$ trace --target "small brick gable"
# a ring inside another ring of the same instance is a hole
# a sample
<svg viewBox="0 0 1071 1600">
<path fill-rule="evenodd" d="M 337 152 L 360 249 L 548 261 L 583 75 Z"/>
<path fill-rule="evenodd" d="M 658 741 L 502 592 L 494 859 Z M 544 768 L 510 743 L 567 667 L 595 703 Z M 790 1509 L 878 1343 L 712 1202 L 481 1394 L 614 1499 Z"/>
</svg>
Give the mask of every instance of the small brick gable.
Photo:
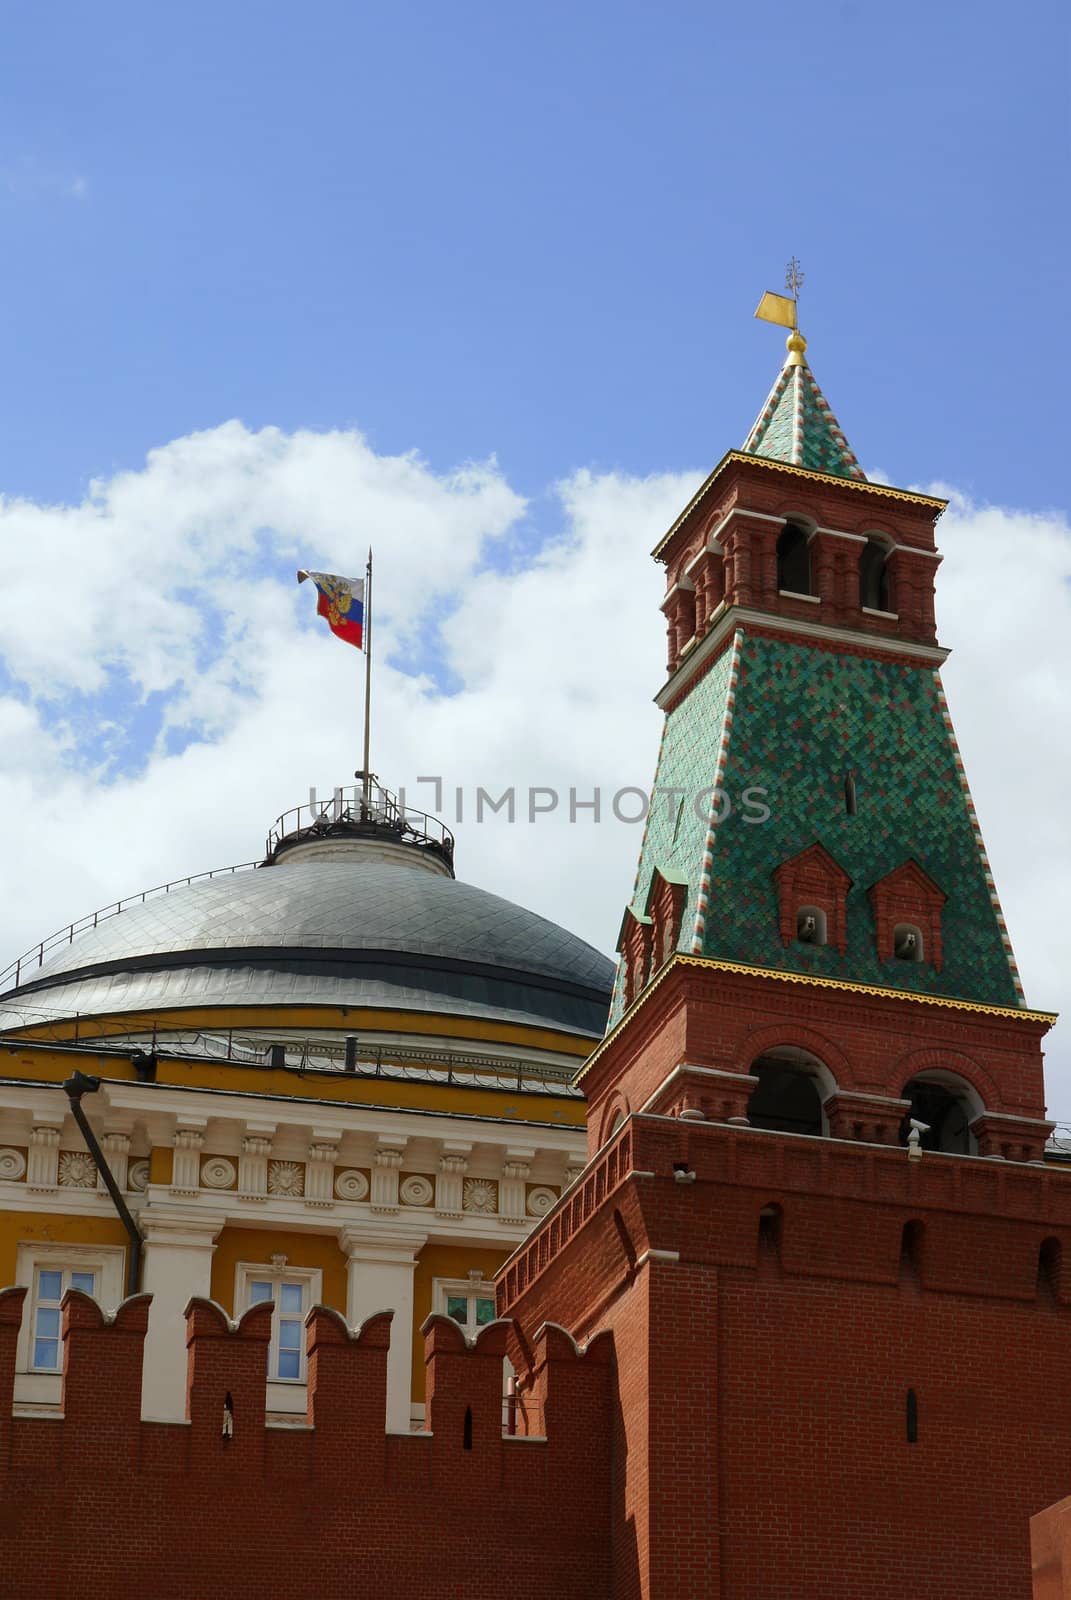
<svg viewBox="0 0 1071 1600">
<path fill-rule="evenodd" d="M 782 942 L 786 946 L 797 937 L 797 915 L 802 906 L 813 905 L 822 911 L 826 919 L 826 942 L 843 955 L 847 947 L 846 897 L 853 880 L 819 841 L 775 868 L 773 875 L 778 893 L 779 926 Z"/>
<path fill-rule="evenodd" d="M 914 859 L 909 859 L 872 885 L 869 894 L 875 920 L 878 955 L 881 962 L 895 959 L 894 936 L 897 925 L 908 924 L 917 927 L 923 935 L 923 961 L 931 964 L 936 972 L 941 971 L 943 961 L 942 912 L 947 896 Z"/>
<path fill-rule="evenodd" d="M 652 975 L 668 960 L 678 946 L 688 879 L 682 874 L 668 872 L 657 865 L 653 872 L 647 907 L 652 930 L 650 971 Z"/>
</svg>

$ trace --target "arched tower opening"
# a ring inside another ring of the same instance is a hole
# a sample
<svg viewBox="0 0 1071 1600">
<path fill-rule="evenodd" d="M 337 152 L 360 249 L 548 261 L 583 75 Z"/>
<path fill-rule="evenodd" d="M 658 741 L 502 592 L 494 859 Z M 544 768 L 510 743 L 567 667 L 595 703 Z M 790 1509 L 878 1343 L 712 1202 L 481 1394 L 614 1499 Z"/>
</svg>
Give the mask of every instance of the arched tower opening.
<svg viewBox="0 0 1071 1600">
<path fill-rule="evenodd" d="M 976 1153 L 976 1145 L 970 1130 L 970 1125 L 982 1109 L 975 1093 L 964 1081 L 951 1074 L 924 1074 L 911 1079 L 902 1089 L 902 1098 L 910 1101 L 910 1108 L 902 1124 L 900 1142 L 906 1145 L 912 1120 L 925 1126 L 919 1133 L 919 1141 L 923 1149 L 943 1153 L 967 1155 Z"/>
<path fill-rule="evenodd" d="M 829 1091 L 822 1083 L 823 1076 L 828 1077 L 827 1069 L 811 1053 L 792 1047 L 784 1047 L 762 1054 L 752 1065 L 749 1072 L 760 1080 L 748 1100 L 747 1115 L 751 1127 L 781 1132 L 821 1137 L 827 1131 L 823 1105 Z"/>
</svg>

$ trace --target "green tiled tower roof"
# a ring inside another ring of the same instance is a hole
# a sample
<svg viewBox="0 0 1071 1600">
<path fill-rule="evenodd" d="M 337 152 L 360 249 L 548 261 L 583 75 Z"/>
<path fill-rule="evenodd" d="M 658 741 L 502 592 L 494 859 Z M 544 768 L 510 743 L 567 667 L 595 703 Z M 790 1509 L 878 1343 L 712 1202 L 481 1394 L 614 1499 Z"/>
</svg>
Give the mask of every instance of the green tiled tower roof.
<svg viewBox="0 0 1071 1600">
<path fill-rule="evenodd" d="M 806 343 L 799 334 L 793 333 L 788 340 L 789 356 L 743 446 L 743 452 L 837 476 L 866 481 L 864 474 L 806 361 Z"/>
<path fill-rule="evenodd" d="M 809 643 L 763 638 L 741 629 L 727 651 L 668 715 L 631 908 L 643 915 L 656 869 L 687 886 L 677 950 L 762 967 L 1013 1007 L 1024 1003 L 937 673 L 933 668 L 832 652 Z M 846 949 L 781 941 L 774 869 L 819 840 L 849 877 Z M 944 968 L 880 958 L 869 888 L 908 859 L 917 862 L 944 894 Z M 858 811 L 846 815 L 842 778 L 849 769 L 858 776 Z M 611 1013 L 611 1026 L 624 1010 L 620 975 Z M 724 796 L 717 819 L 706 814 L 714 788 Z"/>
</svg>

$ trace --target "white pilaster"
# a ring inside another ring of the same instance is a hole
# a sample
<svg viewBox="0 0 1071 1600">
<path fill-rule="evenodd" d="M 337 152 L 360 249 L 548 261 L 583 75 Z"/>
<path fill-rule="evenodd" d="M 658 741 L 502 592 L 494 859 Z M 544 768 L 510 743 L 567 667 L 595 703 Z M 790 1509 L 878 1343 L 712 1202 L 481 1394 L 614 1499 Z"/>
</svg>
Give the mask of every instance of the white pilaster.
<svg viewBox="0 0 1071 1600">
<path fill-rule="evenodd" d="M 190 1119 L 177 1128 L 174 1135 L 172 1177 L 170 1188 L 173 1195 L 192 1195 L 198 1192 L 200 1185 L 200 1161 L 207 1123 L 207 1119 Z"/>
<path fill-rule="evenodd" d="M 399 1171 L 408 1141 L 404 1139 L 386 1139 L 380 1138 L 374 1153 L 371 1180 L 370 1204 L 373 1211 L 389 1214 L 397 1212 L 399 1205 Z"/>
<path fill-rule="evenodd" d="M 499 1184 L 499 1215 L 502 1222 L 522 1223 L 526 1216 L 526 1182 L 530 1175 L 531 1163 L 534 1158 L 534 1150 L 506 1149 L 506 1158 L 502 1166 Z"/>
<path fill-rule="evenodd" d="M 238 1178 L 238 1195 L 241 1200 L 265 1201 L 267 1197 L 268 1163 L 275 1131 L 274 1126 L 257 1126 L 246 1123 L 246 1132 L 242 1140 Z"/>
<path fill-rule="evenodd" d="M 348 1226 L 339 1231 L 339 1245 L 348 1258 L 347 1321 L 352 1327 L 379 1311 L 394 1310 L 387 1367 L 387 1430 L 409 1433 L 414 1311 L 413 1283 L 417 1254 L 426 1241 L 426 1235 L 405 1226 L 388 1225 L 375 1228 Z"/>
<path fill-rule="evenodd" d="M 305 1204 L 307 1208 L 324 1209 L 333 1207 L 335 1167 L 339 1151 L 339 1137 L 337 1133 L 314 1128 L 308 1149 L 305 1176 Z"/>
<path fill-rule="evenodd" d="M 58 1168 L 61 1127 L 59 1121 L 47 1122 L 35 1120 L 29 1139 L 26 1181 L 29 1190 L 52 1190 L 58 1186 Z"/>
<path fill-rule="evenodd" d="M 468 1157 L 471 1152 L 471 1144 L 443 1140 L 436 1183 L 435 1208 L 438 1215 L 445 1218 L 458 1218 L 463 1214 L 463 1184 L 468 1165 Z"/>
<path fill-rule="evenodd" d="M 145 1346 L 141 1413 L 145 1419 L 172 1422 L 185 1419 L 187 1367 L 184 1310 L 191 1296 L 211 1296 L 211 1263 L 217 1237 L 225 1222 L 224 1215 L 174 1210 L 172 1215 L 154 1215 L 151 1202 L 140 1215 L 144 1244 L 142 1288 L 153 1295 Z"/>
<path fill-rule="evenodd" d="M 131 1138 L 129 1134 L 122 1132 L 105 1133 L 100 1141 L 106 1160 L 120 1191 L 126 1191 Z M 106 1191 L 102 1175 L 98 1171 L 97 1180 L 97 1191 Z"/>
</svg>

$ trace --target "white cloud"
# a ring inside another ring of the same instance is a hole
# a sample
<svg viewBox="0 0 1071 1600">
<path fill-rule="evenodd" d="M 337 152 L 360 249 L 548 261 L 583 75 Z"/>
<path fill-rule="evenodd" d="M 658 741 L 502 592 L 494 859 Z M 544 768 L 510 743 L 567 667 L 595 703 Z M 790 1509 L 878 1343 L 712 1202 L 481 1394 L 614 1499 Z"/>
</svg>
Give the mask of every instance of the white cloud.
<svg viewBox="0 0 1071 1600">
<path fill-rule="evenodd" d="M 525 507 L 492 462 L 437 476 L 417 456 L 378 457 L 356 433 L 251 432 L 235 421 L 155 450 L 142 469 L 96 483 L 77 507 L 0 502 L 2 661 L 17 686 L 0 704 L 0 819 L 8 842 L 0 960 L 95 905 L 188 872 L 254 858 L 276 813 L 349 777 L 360 758 L 362 658 L 313 621 L 312 595 L 293 581 L 298 564 L 359 572 L 369 538 L 376 547 L 377 684 L 373 730 L 374 764 L 388 783 L 407 782 L 412 804 L 432 793 L 413 781 L 426 773 L 463 787 L 469 817 L 458 827 L 460 875 L 555 918 L 609 951 L 633 880 L 641 828 L 567 818 L 570 785 L 581 799 L 651 782 L 661 720 L 650 699 L 664 671 L 660 571 L 647 554 L 695 486 L 699 473 L 639 479 L 579 472 L 557 487 L 563 527 L 507 577 L 501 569 Z M 1060 700 L 1071 673 L 1071 536 L 1057 520 L 955 502 L 938 528 L 946 559 L 939 577 L 941 633 L 957 647 L 944 677 L 1030 1002 L 1056 1010 L 1071 986 L 1059 957 L 1071 882 L 1062 797 L 1069 776 Z M 491 792 L 546 784 L 564 795 L 560 811 L 534 825 L 470 821 L 477 785 Z M 108 762 L 138 696 L 166 696 L 160 739 L 135 773 Z M 1071 1119 L 1071 1059 L 1050 1051 L 1050 1105 Z M 119 723 L 86 749 L 85 716 Z M 165 736 L 183 729 L 192 742 L 170 755 Z"/>
</svg>

